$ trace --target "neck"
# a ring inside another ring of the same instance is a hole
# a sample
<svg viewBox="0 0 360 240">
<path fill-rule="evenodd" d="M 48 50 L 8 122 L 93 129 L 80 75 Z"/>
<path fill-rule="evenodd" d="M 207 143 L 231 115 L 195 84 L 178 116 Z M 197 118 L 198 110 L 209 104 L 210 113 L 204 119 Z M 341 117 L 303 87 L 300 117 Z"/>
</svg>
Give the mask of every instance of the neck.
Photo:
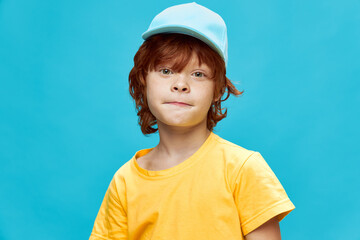
<svg viewBox="0 0 360 240">
<path fill-rule="evenodd" d="M 191 155 L 198 150 L 208 137 L 211 133 L 206 126 L 206 119 L 205 121 L 195 126 L 189 127 L 177 127 L 166 125 L 160 122 L 158 122 L 159 135 L 160 139 L 159 143 L 154 149 L 159 155 L 167 158 L 176 159 L 180 159 Z"/>
</svg>

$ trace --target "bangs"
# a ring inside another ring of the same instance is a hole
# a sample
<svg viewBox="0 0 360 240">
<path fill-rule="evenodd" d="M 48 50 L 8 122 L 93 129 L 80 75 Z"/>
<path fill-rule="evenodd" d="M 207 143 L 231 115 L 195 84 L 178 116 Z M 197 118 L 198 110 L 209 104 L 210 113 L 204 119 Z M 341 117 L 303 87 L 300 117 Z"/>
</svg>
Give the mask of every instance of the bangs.
<svg viewBox="0 0 360 240">
<path fill-rule="evenodd" d="M 214 78 L 216 74 L 216 66 L 222 66 L 218 64 L 225 64 L 220 55 L 210 47 L 199 39 L 187 35 L 181 34 L 167 33 L 165 34 L 159 34 L 155 35 L 148 39 L 149 43 L 149 49 L 151 53 L 148 64 L 148 70 L 153 71 L 159 66 L 164 65 L 168 67 L 177 72 L 181 72 L 186 66 L 190 61 L 193 55 L 197 56 L 199 65 L 205 64 L 210 68 L 211 74 L 210 78 Z"/>
</svg>

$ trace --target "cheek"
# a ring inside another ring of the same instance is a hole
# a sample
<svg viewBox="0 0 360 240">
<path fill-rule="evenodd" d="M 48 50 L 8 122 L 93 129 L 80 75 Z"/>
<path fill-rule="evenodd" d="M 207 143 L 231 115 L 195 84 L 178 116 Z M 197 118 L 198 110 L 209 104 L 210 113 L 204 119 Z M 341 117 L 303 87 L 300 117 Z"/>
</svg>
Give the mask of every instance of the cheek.
<svg viewBox="0 0 360 240">
<path fill-rule="evenodd" d="M 160 101 L 161 97 L 162 97 L 163 93 L 162 94 L 163 91 L 159 85 L 150 85 L 152 86 L 148 86 L 146 90 L 147 99 L 153 102 Z"/>
<path fill-rule="evenodd" d="M 154 99 L 155 101 L 154 96 L 156 96 L 156 94 L 153 94 L 152 90 L 151 92 L 151 89 L 147 88 L 146 93 L 147 104 L 151 112 L 153 108 Z"/>
<path fill-rule="evenodd" d="M 214 96 L 214 85 L 211 84 L 210 86 L 209 84 L 202 87 L 202 89 L 203 91 L 198 95 L 202 95 L 198 97 L 204 101 L 204 104 L 208 104 L 210 106 L 213 100 Z"/>
<path fill-rule="evenodd" d="M 160 88 L 153 85 L 149 86 L 148 86 L 146 90 L 146 94 L 147 104 L 151 113 L 155 116 L 158 115 L 158 107 L 161 106 L 162 102 L 163 96 L 162 92 Z"/>
<path fill-rule="evenodd" d="M 147 101 L 149 105 L 154 99 L 154 96 L 156 96 L 156 93 L 153 92 L 156 91 L 156 87 L 155 89 L 153 81 L 149 81 L 148 79 L 147 84 L 146 89 L 145 89 Z"/>
</svg>

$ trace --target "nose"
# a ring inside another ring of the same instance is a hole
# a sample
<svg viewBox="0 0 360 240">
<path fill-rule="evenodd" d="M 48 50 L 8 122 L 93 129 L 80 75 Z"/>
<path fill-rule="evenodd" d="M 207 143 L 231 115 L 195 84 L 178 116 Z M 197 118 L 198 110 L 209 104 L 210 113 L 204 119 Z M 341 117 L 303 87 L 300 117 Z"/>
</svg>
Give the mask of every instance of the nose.
<svg viewBox="0 0 360 240">
<path fill-rule="evenodd" d="M 190 88 L 187 81 L 186 77 L 184 76 L 179 75 L 175 80 L 172 85 L 171 88 L 172 91 L 177 92 L 189 92 L 190 90 Z"/>
</svg>

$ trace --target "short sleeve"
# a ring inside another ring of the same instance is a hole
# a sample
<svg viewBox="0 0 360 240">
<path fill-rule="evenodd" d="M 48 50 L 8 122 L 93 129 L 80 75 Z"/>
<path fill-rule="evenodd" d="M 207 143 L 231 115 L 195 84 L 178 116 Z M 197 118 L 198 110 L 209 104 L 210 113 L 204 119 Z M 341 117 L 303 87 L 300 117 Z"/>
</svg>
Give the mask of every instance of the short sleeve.
<svg viewBox="0 0 360 240">
<path fill-rule="evenodd" d="M 247 234 L 254 230 L 273 217 L 277 217 L 278 221 L 280 221 L 291 211 L 295 208 L 295 207 L 288 197 L 280 182 L 259 152 L 255 152 L 240 166 L 239 166 L 235 172 L 237 175 L 235 179 L 234 196 L 235 204 L 236 204 L 239 216 L 243 235 Z"/>
<path fill-rule="evenodd" d="M 128 239 L 128 230 L 126 209 L 123 203 L 124 201 L 120 201 L 123 199 L 125 191 L 124 184 L 121 184 L 121 179 L 120 181 L 116 179 L 115 175 L 110 184 L 107 190 L 96 218 L 91 235 L 89 240 L 107 240 L 120 239 L 118 240 Z"/>
</svg>

